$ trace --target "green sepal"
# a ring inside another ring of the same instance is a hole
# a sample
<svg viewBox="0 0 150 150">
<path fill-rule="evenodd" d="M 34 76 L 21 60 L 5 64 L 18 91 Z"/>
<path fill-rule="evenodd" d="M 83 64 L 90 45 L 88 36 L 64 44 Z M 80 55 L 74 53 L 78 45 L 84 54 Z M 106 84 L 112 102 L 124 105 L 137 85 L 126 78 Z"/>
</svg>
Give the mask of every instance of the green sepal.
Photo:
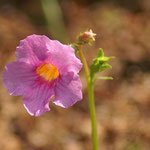
<svg viewBox="0 0 150 150">
<path fill-rule="evenodd" d="M 73 43 L 68 45 L 71 46 L 75 51 L 76 54 L 78 52 L 78 48 L 77 44 Z"/>
<path fill-rule="evenodd" d="M 108 61 L 114 58 L 115 57 L 106 57 L 105 58 L 104 53 L 103 51 L 100 47 L 99 52 L 97 56 L 93 61 L 92 65 L 90 66 L 91 72 L 91 77 L 94 77 L 96 73 L 98 73 L 103 71 L 107 69 L 108 68 L 112 68 L 112 66 L 107 63 Z"/>
</svg>

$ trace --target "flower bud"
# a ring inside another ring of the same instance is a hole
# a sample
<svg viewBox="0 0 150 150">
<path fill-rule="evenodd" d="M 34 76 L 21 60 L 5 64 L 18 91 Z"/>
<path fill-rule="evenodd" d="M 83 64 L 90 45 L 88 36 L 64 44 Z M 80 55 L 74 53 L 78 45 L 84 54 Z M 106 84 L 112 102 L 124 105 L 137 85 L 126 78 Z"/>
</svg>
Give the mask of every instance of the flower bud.
<svg viewBox="0 0 150 150">
<path fill-rule="evenodd" d="M 88 44 L 92 44 L 89 42 L 95 41 L 95 38 L 96 34 L 94 33 L 93 32 L 91 29 L 90 30 L 85 32 L 81 33 L 80 34 L 77 38 L 77 40 L 78 44 L 82 45 L 87 43 Z"/>
</svg>

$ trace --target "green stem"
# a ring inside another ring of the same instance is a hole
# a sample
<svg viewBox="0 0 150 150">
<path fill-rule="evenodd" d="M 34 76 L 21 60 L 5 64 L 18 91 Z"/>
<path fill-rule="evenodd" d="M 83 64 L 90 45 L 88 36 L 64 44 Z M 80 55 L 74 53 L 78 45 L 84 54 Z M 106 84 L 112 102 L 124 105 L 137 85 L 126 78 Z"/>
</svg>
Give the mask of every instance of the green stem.
<svg viewBox="0 0 150 150">
<path fill-rule="evenodd" d="M 78 47 L 79 53 L 79 55 L 83 64 L 83 66 L 85 73 L 86 81 L 88 85 L 89 79 L 89 71 L 88 66 L 86 60 L 82 51 L 82 47 L 80 44 Z"/>
<path fill-rule="evenodd" d="M 96 118 L 95 108 L 94 97 L 94 91 L 93 82 L 91 78 L 90 79 L 88 85 L 88 96 L 89 104 L 90 112 L 92 127 L 92 131 L 93 145 L 93 150 L 98 150 L 98 146 L 99 148 L 98 143 L 98 137 L 97 133 Z"/>
<path fill-rule="evenodd" d="M 88 98 L 90 113 L 91 120 L 92 130 L 92 134 L 93 146 L 93 150 L 98 150 L 99 145 L 98 144 L 98 137 L 97 133 L 96 118 L 95 108 L 94 97 L 94 87 L 93 78 L 91 78 L 91 75 L 90 77 L 88 66 L 85 58 L 81 48 L 83 47 L 79 46 L 78 49 L 79 49 L 79 53 L 81 60 L 83 64 L 83 66 L 85 73 L 86 80 L 88 88 Z"/>
</svg>

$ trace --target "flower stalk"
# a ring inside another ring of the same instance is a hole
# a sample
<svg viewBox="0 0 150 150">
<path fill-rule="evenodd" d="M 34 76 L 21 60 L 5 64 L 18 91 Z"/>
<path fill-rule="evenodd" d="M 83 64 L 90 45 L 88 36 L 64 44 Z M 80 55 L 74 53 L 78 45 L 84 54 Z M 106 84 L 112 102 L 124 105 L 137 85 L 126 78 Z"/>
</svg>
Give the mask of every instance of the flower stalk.
<svg viewBox="0 0 150 150">
<path fill-rule="evenodd" d="M 93 150 L 97 150 L 99 149 L 98 138 L 97 132 L 96 117 L 95 105 L 94 100 L 94 88 L 93 81 L 90 77 L 89 79 L 88 88 L 88 98 L 90 113 L 92 128 L 92 134 L 93 146 Z"/>
<path fill-rule="evenodd" d="M 73 49 L 74 47 L 75 52 L 78 52 L 81 60 L 83 64 L 84 71 L 88 89 L 88 99 L 90 114 L 92 130 L 92 134 L 93 150 L 99 150 L 98 138 L 96 120 L 95 102 L 94 99 L 94 81 L 97 80 L 101 79 L 104 80 L 111 80 L 114 78 L 110 77 L 106 77 L 102 76 L 98 77 L 95 77 L 96 74 L 101 72 L 109 68 L 113 68 L 107 62 L 115 57 L 105 57 L 104 54 L 103 50 L 100 47 L 99 52 L 95 59 L 93 59 L 93 62 L 90 67 L 90 72 L 89 70 L 86 59 L 85 58 L 82 50 L 82 46 L 86 44 L 92 45 L 91 44 L 91 42 L 95 41 L 95 38 L 96 34 L 91 31 L 93 30 L 90 30 L 79 34 L 79 36 L 77 36 L 77 42 L 70 45 Z"/>
<path fill-rule="evenodd" d="M 92 127 L 92 138 L 93 146 L 93 150 L 98 150 L 99 145 L 98 144 L 98 137 L 97 133 L 96 118 L 95 108 L 94 97 L 94 81 L 92 77 L 90 76 L 88 66 L 86 60 L 82 51 L 82 46 L 80 45 L 78 46 L 79 54 L 80 58 L 83 64 L 83 66 L 85 74 L 87 84 L 88 88 L 88 100 L 90 112 L 91 123 Z"/>
</svg>

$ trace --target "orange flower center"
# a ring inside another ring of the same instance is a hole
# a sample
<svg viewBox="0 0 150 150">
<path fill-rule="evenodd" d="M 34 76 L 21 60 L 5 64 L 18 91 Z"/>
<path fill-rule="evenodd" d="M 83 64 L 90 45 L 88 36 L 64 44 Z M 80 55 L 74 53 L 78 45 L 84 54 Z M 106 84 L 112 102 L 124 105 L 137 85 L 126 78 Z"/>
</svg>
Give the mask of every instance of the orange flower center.
<svg viewBox="0 0 150 150">
<path fill-rule="evenodd" d="M 36 73 L 42 77 L 47 81 L 51 81 L 57 79 L 59 75 L 59 71 L 58 71 L 57 67 L 56 67 L 50 63 L 45 63 L 43 64 L 36 69 Z"/>
</svg>

